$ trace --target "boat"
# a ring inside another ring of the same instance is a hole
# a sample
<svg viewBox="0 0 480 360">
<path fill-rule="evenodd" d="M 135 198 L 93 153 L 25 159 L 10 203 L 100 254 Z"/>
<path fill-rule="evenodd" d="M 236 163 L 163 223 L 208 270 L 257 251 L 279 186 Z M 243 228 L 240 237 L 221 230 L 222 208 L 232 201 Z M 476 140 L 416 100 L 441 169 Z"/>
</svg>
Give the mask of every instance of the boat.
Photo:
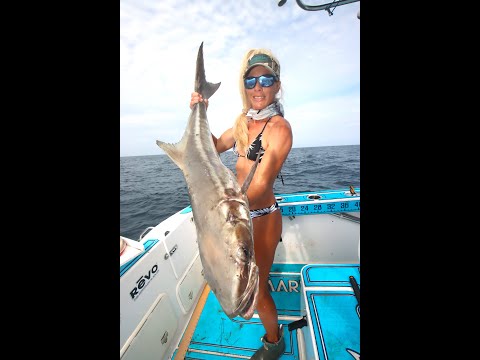
<svg viewBox="0 0 480 360">
<path fill-rule="evenodd" d="M 239 317 L 231 319 L 226 316 L 204 278 L 198 248 L 196 231 L 191 207 L 187 206 L 158 224 L 146 228 L 136 240 L 120 236 L 120 354 L 121 360 L 162 359 L 249 359 L 261 345 L 260 339 L 265 333 L 256 311 L 249 321 Z M 269 279 L 269 286 L 278 310 L 279 321 L 282 325 L 287 347 L 280 360 L 295 359 L 303 360 L 360 359 L 360 187 L 345 188 L 282 194 L 275 194 L 282 213 L 283 226 L 281 240 L 277 248 Z"/>
</svg>

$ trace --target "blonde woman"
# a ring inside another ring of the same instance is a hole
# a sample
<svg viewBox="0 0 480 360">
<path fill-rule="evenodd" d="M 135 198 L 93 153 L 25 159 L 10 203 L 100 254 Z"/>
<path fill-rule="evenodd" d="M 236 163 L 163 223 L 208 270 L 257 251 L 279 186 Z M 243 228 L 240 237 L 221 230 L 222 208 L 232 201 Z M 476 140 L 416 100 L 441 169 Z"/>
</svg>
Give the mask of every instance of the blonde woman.
<svg viewBox="0 0 480 360">
<path fill-rule="evenodd" d="M 220 153 L 230 149 L 237 155 L 236 174 L 239 184 L 243 184 L 258 153 L 261 152 L 260 162 L 247 192 L 254 231 L 254 247 L 256 263 L 259 269 L 259 288 L 258 301 L 256 309 L 265 329 L 265 334 L 261 339 L 263 343 L 251 359 L 277 360 L 285 351 L 285 342 L 283 334 L 283 327 L 279 326 L 277 309 L 269 290 L 268 281 L 270 269 L 273 263 L 275 251 L 281 237 L 282 225 L 282 217 L 273 192 L 273 185 L 291 149 L 293 137 L 290 124 L 284 117 L 283 107 L 280 102 L 281 83 L 280 78 L 280 66 L 276 57 L 268 49 L 251 49 L 245 55 L 242 62 L 240 74 L 240 92 L 243 104 L 242 112 L 237 118 L 233 125 L 217 138 L 212 134 L 216 149 Z M 193 92 L 191 96 L 190 109 L 196 103 L 204 101 L 200 94 Z M 208 99 L 204 102 L 208 107 Z"/>
</svg>

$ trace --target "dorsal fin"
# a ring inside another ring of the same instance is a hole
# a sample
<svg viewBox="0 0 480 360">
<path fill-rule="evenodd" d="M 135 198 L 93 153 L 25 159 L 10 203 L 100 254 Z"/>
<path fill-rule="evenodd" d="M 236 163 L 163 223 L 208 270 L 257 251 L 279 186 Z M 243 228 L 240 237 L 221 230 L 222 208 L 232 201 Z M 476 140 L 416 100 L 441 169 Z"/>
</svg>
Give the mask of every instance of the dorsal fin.
<svg viewBox="0 0 480 360">
<path fill-rule="evenodd" d="M 166 143 L 156 139 L 156 144 L 164 151 L 182 171 L 184 167 L 183 160 L 183 155 L 185 151 L 186 141 L 185 135 L 180 142 L 176 144 Z"/>
</svg>

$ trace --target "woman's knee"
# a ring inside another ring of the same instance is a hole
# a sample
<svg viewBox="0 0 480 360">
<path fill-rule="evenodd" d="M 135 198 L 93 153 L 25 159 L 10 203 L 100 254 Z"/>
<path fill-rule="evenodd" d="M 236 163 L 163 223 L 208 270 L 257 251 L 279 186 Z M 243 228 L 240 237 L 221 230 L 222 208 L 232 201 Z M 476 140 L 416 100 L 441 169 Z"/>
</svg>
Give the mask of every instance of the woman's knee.
<svg viewBox="0 0 480 360">
<path fill-rule="evenodd" d="M 264 287 L 259 287 L 259 289 L 257 297 L 258 297 L 257 302 L 258 305 L 261 306 L 268 304 L 273 301 L 268 285 Z"/>
</svg>

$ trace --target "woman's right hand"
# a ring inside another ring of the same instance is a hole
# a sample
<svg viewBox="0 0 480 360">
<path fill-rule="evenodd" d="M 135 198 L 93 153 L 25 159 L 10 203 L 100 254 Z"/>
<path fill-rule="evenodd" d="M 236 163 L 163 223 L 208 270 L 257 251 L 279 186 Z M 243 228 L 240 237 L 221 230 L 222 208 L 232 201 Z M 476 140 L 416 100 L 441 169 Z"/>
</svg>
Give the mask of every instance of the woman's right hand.
<svg viewBox="0 0 480 360">
<path fill-rule="evenodd" d="M 207 109 L 208 107 L 208 99 L 203 99 L 202 95 L 197 92 L 192 92 L 191 97 L 190 105 L 190 109 L 193 109 L 194 104 L 198 103 L 203 101 L 205 104 Z"/>
</svg>

